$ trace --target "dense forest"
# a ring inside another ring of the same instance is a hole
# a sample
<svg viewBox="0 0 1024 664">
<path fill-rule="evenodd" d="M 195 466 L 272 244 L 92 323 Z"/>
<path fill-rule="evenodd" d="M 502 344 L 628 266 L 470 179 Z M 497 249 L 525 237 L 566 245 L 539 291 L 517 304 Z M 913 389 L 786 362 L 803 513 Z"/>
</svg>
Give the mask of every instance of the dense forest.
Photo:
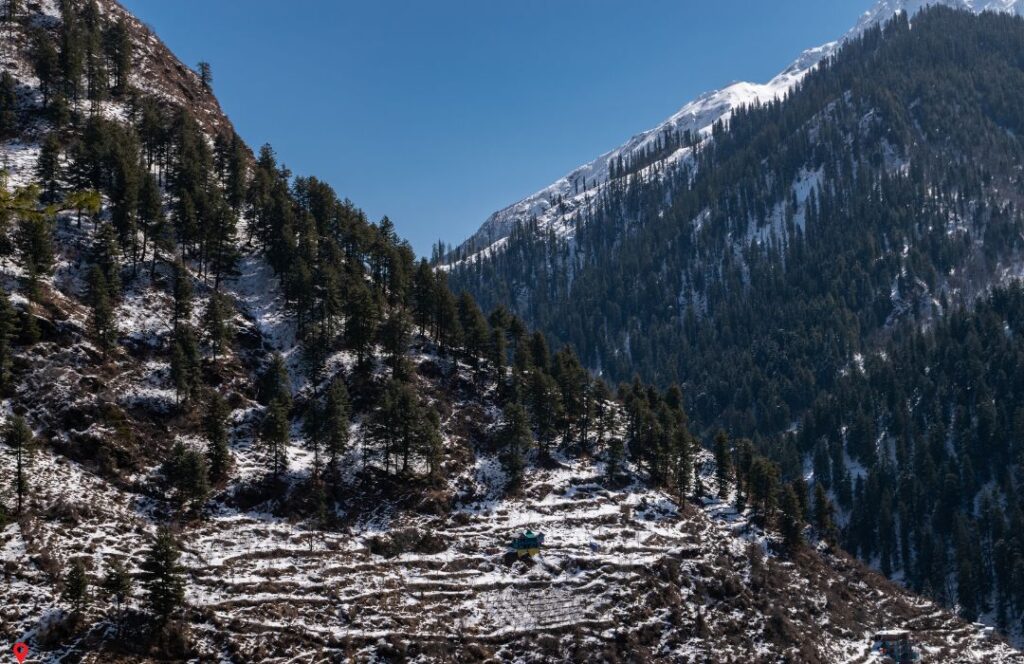
<svg viewBox="0 0 1024 664">
<path fill-rule="evenodd" d="M 841 506 L 839 521 L 849 549 L 928 594 L 958 605 L 969 618 L 993 610 L 1004 624 L 1024 608 L 1008 588 L 1020 587 L 1021 541 L 1010 536 L 1020 518 L 1020 424 L 1015 413 L 1012 361 L 988 354 L 1014 342 L 1009 310 L 1016 294 L 998 294 L 974 308 L 976 300 L 1021 265 L 1020 172 L 1024 74 L 1019 55 L 1024 38 L 1024 20 L 987 13 L 977 16 L 940 7 L 921 12 L 911 26 L 905 14 L 845 45 L 839 54 L 814 71 L 785 99 L 739 110 L 693 145 L 692 156 L 657 177 L 642 178 L 629 167 L 614 170 L 612 186 L 568 241 L 524 223 L 493 256 L 458 263 L 451 271 L 452 286 L 469 290 L 485 306 L 504 304 L 544 331 L 554 343 L 571 343 L 587 366 L 615 382 L 638 376 L 661 385 L 682 384 L 687 408 L 708 440 L 719 427 L 753 438 L 755 448 L 779 462 L 785 480 L 798 480 L 809 463 L 817 481 Z M 997 316 L 1007 317 L 1007 327 L 992 324 Z"/>
</svg>

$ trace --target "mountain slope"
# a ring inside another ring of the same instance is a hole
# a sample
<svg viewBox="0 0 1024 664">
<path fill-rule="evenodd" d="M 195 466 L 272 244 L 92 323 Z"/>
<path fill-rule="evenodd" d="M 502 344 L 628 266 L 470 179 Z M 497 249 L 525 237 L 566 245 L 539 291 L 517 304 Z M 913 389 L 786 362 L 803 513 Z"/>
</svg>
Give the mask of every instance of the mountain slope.
<svg viewBox="0 0 1024 664">
<path fill-rule="evenodd" d="M 907 395 L 884 372 L 855 394 L 843 377 L 903 350 L 902 337 L 950 319 L 1022 275 L 1020 113 L 1024 79 L 1018 56 L 1024 33 L 1021 17 L 935 8 L 916 15 L 912 26 L 903 15 L 846 43 L 836 57 L 805 76 L 785 101 L 735 110 L 727 127 L 720 122 L 696 149 L 693 163 L 653 178 L 628 174 L 598 197 L 571 239 L 517 227 L 501 251 L 450 270 L 450 284 L 470 292 L 486 307 L 505 305 L 545 331 L 554 344 L 570 343 L 590 367 L 617 382 L 635 375 L 662 385 L 683 384 L 688 410 L 708 438 L 720 427 L 751 439 L 782 466 L 784 477 L 823 483 L 841 505 L 845 543 L 870 563 L 953 606 L 959 601 L 962 614 L 1018 630 L 1022 606 L 1008 609 L 999 598 L 999 583 L 1023 556 L 1019 546 L 969 548 L 970 530 L 954 531 L 947 507 L 967 522 L 980 517 L 982 500 L 995 501 L 1000 519 L 1012 524 L 1020 508 L 1021 457 L 1017 451 L 1013 393 L 1004 380 L 972 370 L 984 362 L 976 347 L 999 347 L 999 339 L 979 339 L 963 362 L 972 368 L 966 394 L 940 385 L 941 399 L 923 401 L 937 389 L 928 375 L 918 377 Z"/>
<path fill-rule="evenodd" d="M 3 25 L 25 63 L 46 61 L 48 38 L 60 45 L 59 70 L 36 80 L 17 64 L 0 77 L 6 112 L 0 112 L 1 152 L 19 165 L 16 187 L 0 186 L 0 420 L 3 426 L 0 469 L 0 639 L 26 642 L 38 661 L 451 661 L 540 661 L 599 656 L 606 661 L 874 661 L 867 638 L 877 628 L 912 628 L 922 650 L 940 662 L 953 656 L 998 663 L 1022 661 L 1019 652 L 955 616 L 888 583 L 829 544 L 831 529 L 812 530 L 800 483 L 781 483 L 778 466 L 752 453 L 714 459 L 694 446 L 679 390 L 660 391 L 638 383 L 618 401 L 565 349 L 554 353 L 518 319 L 499 311 L 485 318 L 472 298 L 455 298 L 444 279 L 415 258 L 385 219 L 375 225 L 316 178 L 291 177 L 265 146 L 255 159 L 216 116 L 214 100 L 146 93 L 152 71 L 181 72 L 186 87 L 197 83 L 166 51 L 152 50 L 154 61 L 124 55 L 143 51 L 112 2 L 29 6 Z M 542 556 L 517 561 L 509 540 L 528 526 L 548 534 Z"/>
<path fill-rule="evenodd" d="M 733 109 L 783 98 L 813 69 L 833 55 L 846 42 L 902 13 L 912 16 L 927 6 L 942 5 L 974 12 L 994 12 L 1024 15 L 1024 3 L 1019 0 L 881 0 L 858 21 L 840 40 L 806 50 L 786 69 L 767 83 L 736 82 L 719 90 L 708 92 L 686 105 L 660 125 L 635 136 L 622 145 L 577 168 L 556 182 L 524 199 L 492 214 L 477 231 L 443 259 L 442 266 L 473 259 L 479 251 L 484 256 L 502 249 L 516 226 L 536 225 L 535 233 L 552 233 L 561 238 L 572 238 L 578 224 L 585 223 L 611 180 L 619 179 L 627 172 L 615 165 L 622 161 L 643 165 L 628 170 L 639 170 L 643 177 L 659 177 L 683 164 L 692 165 L 692 143 L 699 143 L 701 138 L 708 136 L 715 122 L 727 122 Z"/>
</svg>

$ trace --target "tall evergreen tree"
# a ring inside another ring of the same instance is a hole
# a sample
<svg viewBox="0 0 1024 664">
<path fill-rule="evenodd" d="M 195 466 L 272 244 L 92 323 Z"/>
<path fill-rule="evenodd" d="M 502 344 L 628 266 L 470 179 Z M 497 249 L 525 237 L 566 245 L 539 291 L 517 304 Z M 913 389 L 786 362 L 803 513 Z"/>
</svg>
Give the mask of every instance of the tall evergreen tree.
<svg viewBox="0 0 1024 664">
<path fill-rule="evenodd" d="M 61 598 L 68 604 L 75 615 L 81 615 L 88 606 L 90 601 L 89 590 L 89 579 L 84 565 L 81 559 L 75 559 L 69 566 L 64 578 Z"/>
<path fill-rule="evenodd" d="M 146 593 L 148 609 L 158 625 L 164 625 L 185 605 L 185 581 L 184 570 L 179 562 L 180 552 L 178 545 L 170 531 L 165 528 L 160 528 L 141 565 L 141 581 Z"/>
<path fill-rule="evenodd" d="M 503 416 L 504 424 L 501 431 L 502 457 L 503 465 L 508 476 L 508 485 L 512 488 L 518 487 L 522 480 L 524 465 L 524 456 L 533 444 L 533 438 L 526 410 L 521 404 L 513 402 L 506 406 Z"/>
<path fill-rule="evenodd" d="M 31 461 L 35 446 L 35 438 L 25 419 L 20 416 L 14 416 L 7 424 L 4 434 L 4 442 L 9 448 L 14 460 L 14 467 L 13 488 L 16 495 L 16 512 L 20 517 L 24 512 L 26 498 L 29 492 L 30 486 L 29 482 Z"/>
<path fill-rule="evenodd" d="M 204 419 L 204 432 L 208 442 L 207 457 L 210 479 L 216 483 L 225 480 L 228 476 L 232 462 L 229 447 L 229 437 L 227 423 L 230 412 L 226 403 L 219 393 L 212 391 L 207 400 L 207 408 Z"/>
<path fill-rule="evenodd" d="M 719 498 L 724 498 L 728 495 L 729 482 L 732 476 L 732 454 L 728 437 L 724 431 L 720 431 L 716 434 L 714 448 L 717 486 Z"/>
</svg>

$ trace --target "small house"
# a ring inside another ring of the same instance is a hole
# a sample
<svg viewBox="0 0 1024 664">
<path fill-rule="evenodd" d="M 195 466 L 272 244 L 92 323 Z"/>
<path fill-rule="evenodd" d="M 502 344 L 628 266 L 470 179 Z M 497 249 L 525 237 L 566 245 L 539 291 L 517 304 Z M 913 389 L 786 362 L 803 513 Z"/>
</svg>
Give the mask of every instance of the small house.
<svg viewBox="0 0 1024 664">
<path fill-rule="evenodd" d="M 512 547 L 516 552 L 518 557 L 533 556 L 540 554 L 540 549 L 544 542 L 544 535 L 541 533 L 535 533 L 529 529 L 512 541 Z"/>
<path fill-rule="evenodd" d="M 889 661 L 898 664 L 907 664 L 918 661 L 918 656 L 914 649 L 910 632 L 906 630 L 885 630 L 872 635 L 872 649 L 883 657 L 883 661 Z"/>
</svg>

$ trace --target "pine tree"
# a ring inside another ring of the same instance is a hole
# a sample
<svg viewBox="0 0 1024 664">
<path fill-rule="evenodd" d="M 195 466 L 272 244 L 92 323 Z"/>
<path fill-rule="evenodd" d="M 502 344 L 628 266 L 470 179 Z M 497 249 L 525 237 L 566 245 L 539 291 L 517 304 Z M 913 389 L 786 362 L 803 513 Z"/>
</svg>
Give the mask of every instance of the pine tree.
<svg viewBox="0 0 1024 664">
<path fill-rule="evenodd" d="M 99 227 L 90 251 L 91 262 L 101 270 L 106 289 L 106 295 L 112 304 L 120 301 L 122 293 L 121 266 L 118 257 L 120 253 L 117 244 L 116 234 L 112 226 L 107 223 L 103 223 Z"/>
<path fill-rule="evenodd" d="M 74 615 L 81 615 L 88 606 L 90 601 L 89 590 L 89 581 L 84 564 L 80 559 L 75 559 L 70 565 L 64 579 L 63 588 L 61 595 L 62 600 L 68 603 Z"/>
<path fill-rule="evenodd" d="M 228 344 L 231 333 L 229 322 L 227 321 L 229 304 L 226 297 L 215 291 L 209 297 L 203 319 L 203 328 L 212 350 L 214 360 L 216 360 L 224 347 Z"/>
<path fill-rule="evenodd" d="M 787 484 L 782 489 L 779 503 L 780 517 L 779 527 L 784 541 L 784 545 L 788 551 L 794 551 L 803 544 L 802 530 L 803 526 L 803 517 L 797 492 L 791 484 Z"/>
<path fill-rule="evenodd" d="M 160 528 L 141 566 L 141 581 L 147 595 L 147 607 L 158 625 L 163 625 L 185 605 L 185 583 L 184 570 L 179 563 L 180 553 L 178 546 L 169 530 Z"/>
<path fill-rule="evenodd" d="M 824 540 L 830 542 L 834 540 L 835 533 L 834 514 L 834 508 L 823 485 L 820 482 L 816 482 L 814 492 L 814 525 L 820 536 Z"/>
<path fill-rule="evenodd" d="M 440 429 L 440 415 L 434 408 L 427 408 L 424 416 L 420 418 L 415 430 L 417 450 L 422 457 L 426 460 L 428 468 L 428 480 L 436 486 L 441 480 L 441 466 L 443 459 L 443 441 Z"/>
<path fill-rule="evenodd" d="M 205 61 L 200 61 L 197 66 L 197 72 L 201 85 L 208 91 L 212 90 L 212 83 L 213 81 L 211 64 Z"/>
<path fill-rule="evenodd" d="M 224 200 L 222 196 L 218 193 L 213 199 L 208 212 L 209 221 L 206 233 L 205 243 L 206 247 L 206 260 L 209 271 L 214 275 L 214 290 L 219 289 L 221 281 L 225 277 L 237 275 L 236 265 L 239 258 L 237 243 L 236 215 Z"/>
<path fill-rule="evenodd" d="M 348 293 L 345 306 L 345 313 L 346 317 L 344 334 L 346 345 L 357 355 L 357 363 L 360 367 L 365 368 L 369 357 L 370 348 L 375 338 L 380 311 L 379 304 L 374 294 L 361 277 L 349 282 Z"/>
<path fill-rule="evenodd" d="M 33 55 L 33 67 L 40 84 L 40 91 L 42 95 L 43 111 L 49 109 L 51 100 L 55 92 L 55 88 L 59 80 L 60 66 L 57 50 L 49 33 L 45 31 L 39 31 L 35 36 L 35 47 Z M 0 80 L 0 88 L 4 84 Z"/>
<path fill-rule="evenodd" d="M 625 452 L 623 439 L 618 436 L 613 435 L 608 442 L 606 460 L 606 475 L 609 481 L 616 482 L 620 474 Z"/>
<path fill-rule="evenodd" d="M 166 234 L 166 223 L 160 190 L 156 177 L 151 173 L 145 173 L 142 177 L 139 194 L 137 214 L 143 235 L 140 260 L 145 260 L 147 244 L 152 243 L 152 251 L 150 271 L 151 280 L 154 275 L 157 258 L 161 249 L 165 250 L 169 249 Z"/>
<path fill-rule="evenodd" d="M 324 433 L 323 437 L 328 463 L 329 476 L 335 484 L 339 475 L 338 462 L 345 454 L 349 439 L 349 424 L 350 410 L 348 393 L 343 379 L 339 376 L 333 380 L 326 394 L 323 420 L 324 424 Z"/>
<path fill-rule="evenodd" d="M 105 356 L 115 347 L 117 336 L 117 330 L 113 315 L 114 311 L 111 301 L 108 284 L 101 268 L 97 265 L 93 265 L 89 272 L 88 279 L 88 298 L 91 309 L 91 324 L 93 337 Z"/>
<path fill-rule="evenodd" d="M 61 78 L 64 84 L 63 94 L 76 105 L 76 109 L 81 93 L 81 81 L 84 64 L 84 44 L 82 32 L 73 16 L 68 14 L 74 13 L 72 8 L 71 12 L 64 12 L 61 34 L 60 55 Z"/>
<path fill-rule="evenodd" d="M 0 289 L 0 394 L 5 394 L 12 384 L 11 369 L 11 341 L 16 338 L 18 325 L 16 312 L 11 305 L 5 290 Z"/>
<path fill-rule="evenodd" d="M 433 271 L 426 260 L 421 260 L 417 265 L 413 278 L 412 295 L 412 305 L 415 322 L 419 329 L 420 334 L 425 334 L 428 329 L 432 327 L 436 309 L 435 298 L 435 280 Z"/>
<path fill-rule="evenodd" d="M 544 460 L 550 459 L 550 451 L 551 445 L 558 433 L 563 411 L 560 393 L 554 379 L 542 370 L 536 369 L 531 372 L 528 390 L 530 409 L 541 455 Z"/>
<path fill-rule="evenodd" d="M 226 403 L 219 393 L 215 391 L 210 393 L 207 403 L 207 409 L 203 422 L 205 435 L 208 441 L 207 458 L 210 479 L 215 483 L 223 482 L 228 476 L 231 465 L 231 454 L 229 448 L 229 434 L 226 426 L 229 415 L 229 411 Z"/>
<path fill-rule="evenodd" d="M 121 18 L 111 24 L 107 30 L 106 39 L 106 48 L 107 54 L 113 66 L 114 86 L 114 91 L 117 96 L 123 96 L 128 92 L 130 75 L 132 70 L 132 43 L 125 19 Z"/>
<path fill-rule="evenodd" d="M 171 353 L 171 376 L 175 389 L 178 403 L 189 403 L 194 396 L 200 384 L 201 372 L 201 360 L 195 334 L 191 326 L 183 323 L 176 328 L 173 334 Z"/>
<path fill-rule="evenodd" d="M 17 96 L 14 79 L 9 72 L 5 71 L 0 74 L 0 138 L 6 139 L 15 136 L 18 128 L 17 105 Z"/>
<path fill-rule="evenodd" d="M 120 635 L 123 629 L 125 616 L 125 608 L 133 593 L 133 579 L 119 559 L 115 559 L 109 564 L 107 573 L 101 584 L 101 588 L 105 596 L 114 600 L 116 634 Z"/>
<path fill-rule="evenodd" d="M 279 352 L 275 352 L 268 367 L 262 374 L 259 381 L 258 394 L 259 402 L 266 407 L 277 401 L 284 407 L 285 411 L 290 411 L 292 404 L 291 382 L 284 358 Z"/>
<path fill-rule="evenodd" d="M 404 378 L 406 373 L 404 360 L 409 341 L 410 324 L 407 316 L 401 309 L 394 309 L 385 319 L 380 330 L 380 339 L 388 364 L 392 370 L 392 376 L 396 378 Z"/>
<path fill-rule="evenodd" d="M 14 489 L 16 496 L 16 511 L 19 516 L 23 514 L 26 498 L 29 491 L 29 470 L 35 446 L 35 438 L 25 419 L 20 416 L 14 416 L 8 424 L 4 433 L 4 442 L 9 447 L 14 458 Z"/>
<path fill-rule="evenodd" d="M 61 146 L 56 132 L 50 132 L 44 139 L 36 165 L 36 177 L 43 189 L 42 201 L 49 203 L 56 201 L 58 196 L 60 173 L 60 158 Z M 2 84 L 0 84 L 0 96 L 2 96 Z M 0 133 L 2 133 L 2 127 L 0 127 Z"/>
<path fill-rule="evenodd" d="M 171 457 L 165 466 L 164 474 L 173 490 L 180 509 L 186 508 L 197 511 L 201 508 L 209 492 L 209 471 L 204 456 L 198 451 L 186 446 L 179 439 L 172 450 Z"/>
<path fill-rule="evenodd" d="M 192 315 L 193 293 L 191 278 L 186 267 L 182 261 L 178 260 L 174 265 L 173 274 L 173 295 L 174 299 L 173 318 L 173 325 L 176 330 L 181 324 L 190 322 Z"/>
<path fill-rule="evenodd" d="M 288 414 L 288 408 L 282 399 L 274 399 L 268 406 L 261 427 L 261 441 L 268 460 L 271 474 L 274 478 L 278 477 L 282 471 L 287 469 L 287 456 L 286 452 L 290 437 L 290 422 Z"/>
<path fill-rule="evenodd" d="M 715 454 L 716 476 L 719 497 L 724 498 L 728 495 L 729 483 L 732 476 L 732 455 L 728 438 L 725 432 L 720 430 L 716 435 L 714 449 Z"/>
<path fill-rule="evenodd" d="M 54 263 L 54 257 L 52 221 L 46 213 L 35 211 L 27 211 L 21 214 L 18 227 L 16 241 L 21 253 L 22 264 L 27 275 L 27 288 L 30 299 L 38 302 L 40 295 L 38 288 L 40 278 L 46 276 L 52 271 Z"/>
<path fill-rule="evenodd" d="M 500 435 L 503 452 L 501 457 L 505 470 L 509 477 L 508 486 L 514 489 L 521 483 L 524 464 L 524 456 L 533 444 L 533 435 L 530 429 L 528 417 L 525 409 L 520 403 L 510 403 L 504 410 L 504 424 Z"/>
</svg>

